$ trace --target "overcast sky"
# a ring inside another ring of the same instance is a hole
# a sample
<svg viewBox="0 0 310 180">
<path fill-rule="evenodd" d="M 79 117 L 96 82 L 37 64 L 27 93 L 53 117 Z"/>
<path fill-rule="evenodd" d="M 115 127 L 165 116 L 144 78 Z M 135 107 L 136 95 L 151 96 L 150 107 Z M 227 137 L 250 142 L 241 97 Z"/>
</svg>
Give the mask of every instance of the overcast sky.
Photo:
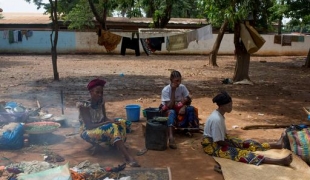
<svg viewBox="0 0 310 180">
<path fill-rule="evenodd" d="M 0 0 L 0 8 L 4 9 L 3 10 L 3 12 L 16 12 L 14 13 L 21 12 L 38 13 L 43 13 L 44 11 L 44 9 L 40 8 L 42 9 L 37 10 L 37 6 L 32 3 L 28 3 L 24 0 Z M 48 3 L 50 1 L 46 0 L 43 0 L 44 3 Z"/>
</svg>

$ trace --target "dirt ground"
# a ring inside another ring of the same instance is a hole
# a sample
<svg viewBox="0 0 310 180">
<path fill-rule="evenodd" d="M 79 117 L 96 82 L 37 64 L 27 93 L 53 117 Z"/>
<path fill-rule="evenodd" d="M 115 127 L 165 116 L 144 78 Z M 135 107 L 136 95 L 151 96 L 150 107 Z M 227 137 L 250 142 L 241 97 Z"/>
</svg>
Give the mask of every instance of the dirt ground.
<svg viewBox="0 0 310 180">
<path fill-rule="evenodd" d="M 140 104 L 141 108 L 156 107 L 160 104 L 160 96 L 161 90 L 169 81 L 170 70 L 175 69 L 181 71 L 183 78 L 183 82 L 188 88 L 193 98 L 192 104 L 199 109 L 199 116 L 203 124 L 207 117 L 216 107 L 211 98 L 221 90 L 227 90 L 233 98 L 233 111 L 226 115 L 227 128 L 230 133 L 246 139 L 252 138 L 261 141 L 276 141 L 279 137 L 284 128 L 243 130 L 240 128 L 248 125 L 267 124 L 290 124 L 307 123 L 307 117 L 302 107 L 310 107 L 310 69 L 302 68 L 306 57 L 251 57 L 250 70 L 250 77 L 255 85 L 242 85 L 222 84 L 222 80 L 233 76 L 235 61 L 232 56 L 218 56 L 218 68 L 214 68 L 207 65 L 207 56 L 166 56 L 162 55 L 142 56 L 137 57 L 133 55 L 58 55 L 58 70 L 60 77 L 60 81 L 53 81 L 53 76 L 51 56 L 41 56 L 33 55 L 25 56 L 1 55 L 0 60 L 0 101 L 15 101 L 29 108 L 37 108 L 37 99 L 46 111 L 56 116 L 62 115 L 61 96 L 63 90 L 64 104 L 64 114 L 68 121 L 69 126 L 65 128 L 60 128 L 49 137 L 44 145 L 32 145 L 16 151 L 0 150 L 1 164 L 24 161 L 37 160 L 43 160 L 42 154 L 47 149 L 61 155 L 73 166 L 82 161 L 88 160 L 94 163 L 98 162 L 103 166 L 114 166 L 122 163 L 123 159 L 117 150 L 104 146 L 102 152 L 94 156 L 89 155 L 86 150 L 90 145 L 82 140 L 78 135 L 71 135 L 78 132 L 77 111 L 74 104 L 79 100 L 88 98 L 88 93 L 86 87 L 88 81 L 95 77 L 104 78 L 107 82 L 104 93 L 109 117 L 121 117 L 126 118 L 125 106 L 129 104 Z M 203 134 L 196 133 L 192 139 L 181 134 L 176 134 L 177 150 L 153 151 L 149 150 L 145 155 L 135 157 L 142 167 L 170 167 L 173 179 L 183 180 L 196 179 L 223 179 L 222 175 L 213 170 L 214 160 L 203 152 L 200 143 Z M 140 122 L 133 122 L 132 127 L 133 131 L 129 134 L 126 144 L 133 155 L 140 150 L 144 148 L 144 141 L 141 124 L 146 121 L 141 112 Z"/>
</svg>

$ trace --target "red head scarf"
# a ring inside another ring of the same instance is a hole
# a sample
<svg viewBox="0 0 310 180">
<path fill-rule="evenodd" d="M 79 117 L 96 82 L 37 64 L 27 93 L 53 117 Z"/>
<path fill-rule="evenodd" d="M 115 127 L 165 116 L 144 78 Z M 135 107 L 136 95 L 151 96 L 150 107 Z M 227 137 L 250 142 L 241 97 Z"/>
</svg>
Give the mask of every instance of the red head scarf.
<svg viewBox="0 0 310 180">
<path fill-rule="evenodd" d="M 106 83 L 107 82 L 98 78 L 97 78 L 92 80 L 88 83 L 87 88 L 89 90 L 90 90 L 97 86 L 102 86 L 103 87 Z"/>
</svg>

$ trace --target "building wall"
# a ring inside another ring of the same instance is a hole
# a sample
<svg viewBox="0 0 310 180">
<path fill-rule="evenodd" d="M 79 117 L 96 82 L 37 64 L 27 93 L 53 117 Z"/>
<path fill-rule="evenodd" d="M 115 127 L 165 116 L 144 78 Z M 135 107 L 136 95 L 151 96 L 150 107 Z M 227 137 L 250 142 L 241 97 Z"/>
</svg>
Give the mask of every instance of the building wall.
<svg viewBox="0 0 310 180">
<path fill-rule="evenodd" d="M 64 32 L 60 31 L 57 48 L 58 53 L 68 54 L 81 53 L 94 54 L 107 53 L 104 47 L 97 44 L 97 36 L 95 32 Z M 25 54 L 46 54 L 50 53 L 51 49 L 50 37 L 51 31 L 33 31 L 33 35 L 27 39 L 23 35 L 22 42 L 12 43 L 10 44 L 7 38 L 4 38 L 4 31 L 0 31 L 0 53 Z M 279 44 L 274 44 L 274 35 L 262 35 L 266 42 L 263 46 L 255 55 L 289 55 L 304 56 L 308 53 L 310 46 L 310 36 L 305 36 L 305 42 L 292 42 L 292 46 L 282 46 Z M 156 54 L 196 54 L 198 55 L 207 54 L 211 51 L 217 35 L 215 33 L 212 39 L 208 40 L 196 41 L 190 43 L 187 49 L 178 51 L 167 51 L 165 42 L 162 45 L 162 51 L 156 51 Z M 233 42 L 233 34 L 225 34 L 219 50 L 219 54 L 233 55 L 235 48 Z M 121 42 L 111 54 L 120 54 Z M 124 33 L 116 32 L 120 35 L 126 37 L 131 37 L 131 33 Z M 172 35 L 165 33 L 166 34 L 159 33 L 155 36 L 162 37 Z M 134 54 L 134 50 L 127 49 L 125 54 Z M 144 52 L 140 42 L 140 50 L 143 55 Z M 140 38 L 145 38 L 144 34 L 140 34 Z"/>
</svg>

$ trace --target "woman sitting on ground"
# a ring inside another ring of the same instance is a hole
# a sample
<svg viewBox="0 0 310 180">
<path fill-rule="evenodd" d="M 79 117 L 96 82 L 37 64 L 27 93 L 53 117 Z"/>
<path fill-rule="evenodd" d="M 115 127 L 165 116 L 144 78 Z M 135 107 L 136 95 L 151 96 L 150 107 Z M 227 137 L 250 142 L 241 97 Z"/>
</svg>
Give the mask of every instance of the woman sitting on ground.
<svg viewBox="0 0 310 180">
<path fill-rule="evenodd" d="M 182 78 L 180 71 L 173 70 L 170 75 L 170 84 L 166 85 L 163 89 L 161 95 L 161 100 L 162 102 L 159 108 L 161 112 L 168 116 L 168 120 L 167 125 L 168 123 L 169 143 L 169 147 L 172 149 L 177 149 L 177 145 L 176 145 L 173 132 L 175 127 L 180 128 L 199 128 L 199 123 L 197 109 L 190 105 L 191 99 L 189 96 L 189 92 L 185 85 L 181 84 Z M 186 135 L 192 136 L 189 131 L 185 131 Z M 180 108 L 184 106 L 184 109 Z M 178 114 L 181 112 L 183 114 Z"/>
<path fill-rule="evenodd" d="M 134 167 L 141 167 L 129 153 L 126 148 L 124 144 L 126 140 L 126 129 L 130 127 L 130 122 L 125 120 L 112 121 L 106 116 L 105 102 L 103 98 L 103 88 L 106 82 L 100 79 L 95 79 L 90 81 L 87 87 L 90 94 L 90 99 L 86 101 L 77 102 L 77 106 L 79 110 L 79 119 L 81 126 L 80 130 L 81 132 L 80 137 L 95 146 L 95 150 L 99 145 L 99 143 L 104 142 L 108 142 L 112 145 L 115 145 L 125 158 L 126 162 L 129 166 Z"/>
<path fill-rule="evenodd" d="M 231 159 L 235 161 L 251 164 L 255 164 L 258 165 L 262 163 L 268 164 L 272 164 L 288 166 L 292 161 L 292 156 L 291 154 L 284 158 L 280 159 L 276 159 L 268 158 L 258 154 L 253 153 L 253 151 L 264 151 L 270 149 L 283 149 L 283 141 L 284 133 L 281 137 L 276 143 L 262 143 L 262 144 L 252 140 L 246 140 L 244 141 L 240 139 L 230 137 L 227 133 L 224 114 L 232 112 L 232 99 L 226 92 L 222 92 L 213 98 L 213 103 L 217 103 L 218 108 L 212 112 L 210 116 L 207 118 L 204 129 L 204 137 L 202 143 L 203 149 L 208 155 L 224 158 Z"/>
</svg>

